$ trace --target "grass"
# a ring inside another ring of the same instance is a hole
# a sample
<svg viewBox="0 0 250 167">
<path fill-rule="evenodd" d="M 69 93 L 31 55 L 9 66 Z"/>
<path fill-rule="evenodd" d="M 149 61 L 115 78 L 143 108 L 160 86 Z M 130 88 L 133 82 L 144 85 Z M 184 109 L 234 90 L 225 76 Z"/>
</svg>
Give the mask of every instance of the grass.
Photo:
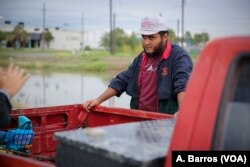
<svg viewBox="0 0 250 167">
<path fill-rule="evenodd" d="M 110 55 L 108 51 L 100 50 L 96 50 L 80 52 L 76 52 L 55 50 L 51 50 L 31 49 L 20 49 L 4 48 L 0 48 L 0 66 L 6 67 L 11 61 L 17 65 L 30 71 L 34 71 L 35 70 L 39 71 L 52 72 L 77 72 L 84 73 L 88 72 L 95 73 L 101 73 L 114 74 L 122 70 L 126 69 L 133 59 L 138 53 L 134 53 L 133 55 L 129 55 L 125 53 L 119 53 L 115 55 Z M 190 54 L 193 61 L 195 62 L 198 57 L 198 52 L 190 53 Z"/>
<path fill-rule="evenodd" d="M 101 50 L 92 51 L 78 52 L 74 53 L 69 51 L 45 51 L 29 49 L 16 49 L 18 50 L 10 49 L 0 49 L 0 66 L 6 67 L 11 62 L 12 62 L 19 66 L 28 70 L 37 70 L 49 72 L 55 71 L 58 72 L 105 72 L 117 70 L 122 70 L 123 67 L 128 65 L 132 61 L 133 57 L 131 56 L 121 56 L 111 55 L 106 51 L 99 51 Z M 121 59 L 123 61 L 117 61 L 117 59 Z M 115 60 L 116 64 L 113 64 L 113 60 Z"/>
</svg>

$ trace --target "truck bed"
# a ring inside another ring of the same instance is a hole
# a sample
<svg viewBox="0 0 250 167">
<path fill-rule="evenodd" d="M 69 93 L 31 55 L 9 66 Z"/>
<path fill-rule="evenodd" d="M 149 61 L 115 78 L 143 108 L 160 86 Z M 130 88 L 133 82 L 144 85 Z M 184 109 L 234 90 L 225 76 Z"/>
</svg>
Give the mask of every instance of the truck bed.
<svg viewBox="0 0 250 167">
<path fill-rule="evenodd" d="M 21 115 L 27 116 L 32 122 L 33 128 L 35 135 L 30 153 L 29 155 L 25 155 L 37 160 L 48 162 L 54 162 L 55 158 L 55 151 L 57 142 L 54 137 L 54 133 L 58 132 L 91 127 L 96 127 L 108 125 L 112 125 L 139 121 L 159 119 L 166 119 L 172 117 L 169 115 L 142 111 L 126 109 L 122 108 L 114 108 L 101 106 L 97 106 L 89 112 L 88 112 L 83 108 L 82 104 L 76 104 L 70 105 L 49 107 L 37 108 L 25 109 L 13 110 L 11 116 L 11 124 L 4 130 L 8 130 L 17 127 L 17 117 Z"/>
</svg>

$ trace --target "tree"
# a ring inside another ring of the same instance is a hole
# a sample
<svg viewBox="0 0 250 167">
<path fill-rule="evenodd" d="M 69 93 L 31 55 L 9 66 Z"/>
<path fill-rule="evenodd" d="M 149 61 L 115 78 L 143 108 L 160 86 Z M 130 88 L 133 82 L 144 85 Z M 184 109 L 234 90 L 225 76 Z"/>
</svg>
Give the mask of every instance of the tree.
<svg viewBox="0 0 250 167">
<path fill-rule="evenodd" d="M 112 32 L 114 36 L 114 42 L 113 40 L 115 47 L 115 51 L 117 51 L 121 49 L 123 44 L 124 44 L 128 41 L 128 37 L 127 36 L 123 30 L 119 28 L 116 28 L 116 29 L 112 31 Z M 108 32 L 104 34 L 101 39 L 101 46 L 102 46 L 107 49 L 111 48 L 110 47 L 110 33 Z"/>
<path fill-rule="evenodd" d="M 191 33 L 190 31 L 186 31 L 185 35 L 185 39 L 191 39 L 192 38 Z"/>
<path fill-rule="evenodd" d="M 205 32 L 204 31 L 201 35 L 202 37 L 202 41 L 205 46 L 206 42 L 208 42 L 210 38 L 209 39 L 209 34 Z"/>
<path fill-rule="evenodd" d="M 186 41 L 187 46 L 191 46 L 192 44 L 192 39 L 191 32 L 190 31 L 186 31 L 184 38 L 185 38 L 185 43 Z"/>
<path fill-rule="evenodd" d="M 194 38 L 193 40 L 194 44 L 199 45 L 197 44 L 201 44 L 205 45 L 207 41 L 208 43 L 209 39 L 209 34 L 205 32 L 204 32 L 200 34 L 196 34 L 195 33 Z"/>
<path fill-rule="evenodd" d="M 44 41 L 48 47 L 49 48 L 50 47 L 50 43 L 54 38 L 51 32 L 50 31 L 46 31 L 44 34 Z"/>
<path fill-rule="evenodd" d="M 195 34 L 194 37 L 193 41 L 195 45 L 197 45 L 201 43 L 202 39 L 201 34 Z"/>
<path fill-rule="evenodd" d="M 137 36 L 136 33 L 133 32 L 128 39 L 128 42 L 127 43 L 130 47 L 133 52 L 137 51 L 138 45 L 142 46 L 140 44 L 140 40 Z"/>
<path fill-rule="evenodd" d="M 5 33 L 0 30 L 0 42 L 6 39 L 6 37 Z"/>
<path fill-rule="evenodd" d="M 86 45 L 84 49 L 86 51 L 91 51 L 91 47 L 88 45 Z"/>
<path fill-rule="evenodd" d="M 128 49 L 132 49 L 130 50 L 135 51 L 138 44 L 140 44 L 140 40 L 137 37 L 135 33 L 133 33 L 129 36 L 125 33 L 123 29 L 119 28 L 115 28 L 112 33 L 114 34 L 114 48 L 116 52 L 128 52 Z M 110 47 L 110 33 L 108 32 L 101 37 L 101 41 L 100 45 L 107 49 L 107 51 Z"/>
<path fill-rule="evenodd" d="M 174 31 L 175 30 L 169 29 L 168 30 L 169 34 L 169 38 L 171 42 L 175 42 L 176 43 L 180 41 L 180 40 L 176 35 Z"/>
<path fill-rule="evenodd" d="M 22 25 L 17 25 L 12 32 L 9 33 L 6 38 L 7 38 L 7 42 L 9 42 L 11 46 L 15 47 L 15 48 L 20 46 L 21 47 L 25 47 L 27 43 L 30 39 L 29 34 L 24 30 L 24 26 Z"/>
<path fill-rule="evenodd" d="M 117 28 L 113 31 L 115 32 L 113 33 L 115 38 L 114 41 L 114 43 L 115 47 L 114 47 L 116 51 L 119 51 L 122 46 L 126 43 L 128 42 L 128 38 L 123 29 L 119 28 Z"/>
<path fill-rule="evenodd" d="M 1 48 L 4 41 L 6 42 L 6 37 L 7 33 L 3 32 L 0 30 L 0 46 Z"/>
</svg>

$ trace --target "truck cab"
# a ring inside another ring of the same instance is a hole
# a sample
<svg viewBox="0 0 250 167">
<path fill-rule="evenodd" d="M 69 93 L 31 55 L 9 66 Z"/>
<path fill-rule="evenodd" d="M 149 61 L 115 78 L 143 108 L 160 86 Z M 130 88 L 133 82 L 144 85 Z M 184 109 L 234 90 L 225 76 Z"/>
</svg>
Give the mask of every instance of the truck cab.
<svg viewBox="0 0 250 167">
<path fill-rule="evenodd" d="M 186 92 L 186 96 L 176 123 L 168 153 L 168 157 L 165 166 L 172 166 L 171 158 L 173 150 L 250 150 L 250 66 L 250 37 L 232 37 L 230 38 L 222 38 L 209 43 L 202 52 L 189 81 Z"/>
</svg>

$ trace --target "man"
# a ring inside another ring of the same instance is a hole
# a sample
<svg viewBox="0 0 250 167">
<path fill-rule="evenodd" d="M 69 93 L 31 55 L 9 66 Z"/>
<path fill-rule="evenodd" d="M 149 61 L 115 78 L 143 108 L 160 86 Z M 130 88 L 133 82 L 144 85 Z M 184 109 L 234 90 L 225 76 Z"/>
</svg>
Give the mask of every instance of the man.
<svg viewBox="0 0 250 167">
<path fill-rule="evenodd" d="M 0 66 L 0 128 L 1 128 L 7 125 L 10 121 L 10 113 L 12 109 L 12 107 L 10 103 L 9 98 L 15 95 L 21 88 L 25 82 L 29 77 L 29 74 L 28 74 L 23 70 L 11 63 L 8 67 L 6 71 L 4 71 Z"/>
<path fill-rule="evenodd" d="M 187 52 L 177 45 L 171 44 L 168 38 L 168 33 L 166 25 L 160 17 L 146 17 L 142 19 L 141 24 L 140 32 L 142 39 L 141 41 L 144 51 L 139 54 L 128 68 L 128 69 L 118 74 L 111 82 L 108 87 L 100 96 L 93 100 L 88 100 L 82 105 L 88 110 L 97 105 L 101 104 L 102 102 L 115 95 L 119 97 L 124 91 L 132 97 L 130 105 L 131 109 L 137 109 L 172 114 L 176 113 L 183 100 L 185 93 L 185 88 L 193 66 L 192 62 Z"/>
</svg>

